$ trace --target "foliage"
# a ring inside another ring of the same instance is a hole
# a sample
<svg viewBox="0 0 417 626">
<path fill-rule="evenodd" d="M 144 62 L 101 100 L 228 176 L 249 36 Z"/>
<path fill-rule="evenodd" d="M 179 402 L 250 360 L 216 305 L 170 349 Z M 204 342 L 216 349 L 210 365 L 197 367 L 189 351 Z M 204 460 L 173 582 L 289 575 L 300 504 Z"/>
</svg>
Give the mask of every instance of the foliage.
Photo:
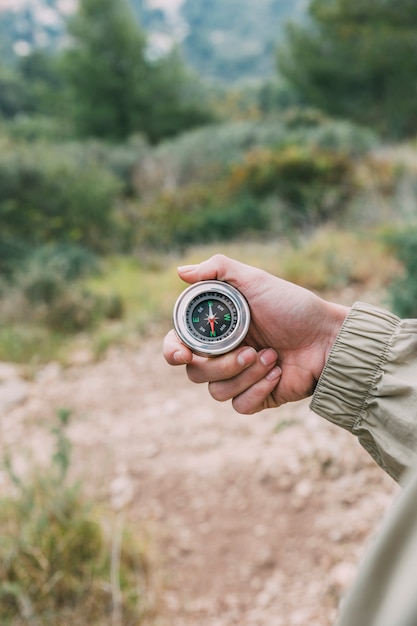
<svg viewBox="0 0 417 626">
<path fill-rule="evenodd" d="M 243 188 L 258 198 L 264 198 L 275 194 L 288 205 L 288 220 L 290 224 L 298 226 L 317 224 L 332 217 L 336 217 L 344 208 L 353 191 L 353 170 L 351 162 L 343 153 L 331 152 L 316 148 L 305 148 L 294 146 L 289 146 L 281 150 L 260 149 L 248 152 L 243 163 L 233 168 L 230 183 L 233 189 Z"/>
<path fill-rule="evenodd" d="M 244 235 L 251 236 L 256 233 L 285 232 L 289 229 L 310 227 L 328 219 L 339 219 L 357 192 L 356 172 L 358 160 L 350 158 L 365 155 L 376 142 L 375 134 L 347 122 L 334 122 L 313 111 L 290 109 L 282 118 L 260 122 L 238 122 L 214 126 L 210 129 L 201 129 L 185 134 L 175 141 L 165 142 L 143 156 L 134 169 L 134 185 L 142 203 L 131 202 L 129 211 L 131 227 L 129 233 L 138 235 L 131 240 L 131 245 L 162 248 L 181 247 L 202 241 L 223 241 Z"/>
<path fill-rule="evenodd" d="M 306 102 L 333 115 L 345 117 L 370 126 L 390 137 L 404 137 L 414 134 L 417 129 L 417 87 L 414 79 L 417 69 L 416 45 L 417 5 L 413 0 L 381 2 L 377 0 L 312 0 L 309 9 L 309 21 L 301 25 L 292 25 L 288 30 L 288 44 L 279 54 L 279 70 Z"/>
<path fill-rule="evenodd" d="M 97 269 L 97 259 L 88 251 L 75 245 L 53 245 L 49 244 L 35 249 L 22 260 L 11 276 L 10 285 L 3 295 L 3 301 L 9 302 L 2 306 L 4 319 L 10 317 L 7 313 L 10 303 L 20 303 L 12 318 L 30 321 L 37 320 L 56 332 L 67 333 L 83 330 L 91 327 L 102 317 L 120 317 L 122 313 L 121 303 L 114 296 L 98 297 L 76 281 Z"/>
<path fill-rule="evenodd" d="M 417 318 L 417 227 L 414 225 L 409 225 L 406 229 L 391 232 L 384 235 L 384 240 L 391 246 L 395 253 L 403 268 L 402 275 L 396 278 L 390 286 L 389 293 L 393 308 L 399 316 L 406 318 Z"/>
<path fill-rule="evenodd" d="M 71 88 L 73 96 L 73 112 L 78 130 L 84 136 L 94 136 L 118 141 L 123 140 L 135 133 L 141 132 L 154 142 L 165 136 L 173 135 L 186 128 L 211 121 L 211 117 L 206 108 L 193 101 L 187 100 L 184 96 L 187 79 L 177 56 L 173 55 L 152 63 L 147 56 L 146 36 L 137 23 L 126 0 L 81 0 L 77 14 L 69 21 L 69 32 L 72 38 L 72 47 L 64 54 L 63 67 L 64 75 Z"/>
<path fill-rule="evenodd" d="M 266 218 L 255 199 L 249 195 L 243 193 L 229 194 L 227 187 L 221 182 L 214 187 L 190 185 L 172 193 L 164 192 L 150 202 L 141 204 L 138 208 L 138 221 L 137 225 L 138 237 L 137 244 L 144 248 L 148 247 L 162 249 L 181 248 L 192 243 L 230 240 L 243 234 L 247 236 L 255 232 L 264 231 L 267 227 Z"/>
<path fill-rule="evenodd" d="M 277 41 L 281 39 L 283 26 L 288 18 L 302 19 L 305 12 L 305 0 L 258 0 L 255 4 L 249 0 L 221 2 L 215 1 L 188 0 L 180 9 L 180 13 L 177 17 L 171 7 L 151 3 L 145 0 L 129 0 L 133 13 L 132 18 L 138 20 L 149 36 L 148 54 L 155 56 L 166 50 L 164 44 L 171 39 L 179 43 L 181 55 L 199 76 L 214 77 L 228 84 L 233 80 L 257 79 L 261 76 L 272 75 L 274 71 L 274 51 Z M 16 61 L 16 52 L 26 54 L 36 46 L 37 42 L 42 41 L 42 48 L 56 53 L 66 44 L 65 15 L 73 2 L 60 2 L 56 0 L 36 0 L 36 2 L 5 2 L 0 13 L 0 58 L 9 62 Z M 161 34 L 165 38 L 161 47 L 160 39 Z M 38 19 L 46 14 L 49 19 Z"/>
<path fill-rule="evenodd" d="M 17 71 L 9 66 L 4 65 L 0 65 L 0 117 L 11 118 L 31 110 L 30 102 L 30 98 L 27 85 L 22 81 Z"/>
<path fill-rule="evenodd" d="M 357 232 L 350 230 L 338 229 L 331 225 L 326 225 L 318 229 L 308 238 L 296 240 L 295 245 L 284 250 L 280 256 L 280 274 L 288 280 L 313 290 L 323 292 L 330 290 L 341 289 L 351 286 L 359 286 L 362 291 L 368 284 L 384 289 L 398 271 L 397 264 L 391 252 L 377 234 L 369 232 Z"/>
<path fill-rule="evenodd" d="M 62 120 L 66 105 L 66 99 L 65 86 L 60 68 L 59 57 L 39 49 L 35 49 L 31 53 L 20 58 L 17 64 L 17 70 L 22 84 L 25 85 L 28 94 L 31 112 L 45 116 L 48 115 L 58 116 Z"/>
<path fill-rule="evenodd" d="M 75 133 L 69 120 L 49 115 L 35 113 L 27 114 L 26 113 L 14 117 L 8 120 L 2 120 L 0 123 L 0 131 L 2 136 L 7 135 L 10 139 L 32 143 L 38 141 L 59 142 L 71 140 Z"/>
<path fill-rule="evenodd" d="M 0 117 L 7 119 L 19 119 L 19 117 L 36 114 L 41 115 L 59 115 L 62 119 L 65 103 L 64 86 L 57 57 L 39 50 L 19 59 L 15 65 L 0 64 Z"/>
<path fill-rule="evenodd" d="M 143 153 L 135 168 L 135 186 L 139 194 L 147 196 L 166 188 L 170 189 L 196 182 L 210 184 L 225 175 L 230 167 L 244 161 L 246 153 L 258 148 L 283 149 L 292 145 L 309 148 L 321 148 L 350 155 L 362 155 L 378 144 L 378 140 L 374 133 L 362 127 L 346 122 L 336 122 L 314 112 L 302 111 L 298 109 L 290 109 L 283 115 L 278 118 L 253 121 L 228 122 L 194 130 L 183 134 L 174 140 L 165 141 L 147 153 Z"/>
<path fill-rule="evenodd" d="M 109 540 L 89 501 L 82 495 L 80 486 L 69 479 L 71 445 L 66 433 L 70 412 L 62 408 L 58 413 L 58 421 L 52 432 L 55 442 L 48 467 L 42 469 L 37 466 L 31 467 L 29 475 L 23 478 L 16 473 L 11 456 L 5 455 L 5 467 L 14 490 L 12 494 L 2 496 L 0 510 L 0 617 L 4 626 L 19 626 L 52 623 L 58 626 L 76 626 L 99 623 L 104 626 L 114 624 L 116 617 L 127 626 L 141 624 L 146 599 L 142 592 L 148 573 L 148 563 L 144 551 L 125 533 L 119 537 L 117 532 Z"/>
<path fill-rule="evenodd" d="M 72 47 L 67 51 L 63 66 L 64 75 L 71 86 L 74 96 L 74 113 L 77 125 L 82 134 L 115 139 L 124 138 L 140 128 L 138 116 L 143 116 L 149 101 L 147 90 L 148 68 L 145 58 L 145 36 L 132 19 L 125 0 L 118 2 L 111 0 L 81 0 L 77 14 L 69 22 L 68 29 L 73 42 Z"/>
<path fill-rule="evenodd" d="M 2 225 L 1 240 L 8 238 L 23 241 L 27 245 L 41 244 L 47 242 L 69 242 L 81 244 L 96 250 L 105 250 L 111 247 L 114 233 L 113 204 L 121 186 L 113 174 L 83 152 L 82 146 L 77 147 L 47 144 L 41 142 L 34 144 L 14 143 L 4 138 L 0 143 L 0 220 Z"/>
</svg>

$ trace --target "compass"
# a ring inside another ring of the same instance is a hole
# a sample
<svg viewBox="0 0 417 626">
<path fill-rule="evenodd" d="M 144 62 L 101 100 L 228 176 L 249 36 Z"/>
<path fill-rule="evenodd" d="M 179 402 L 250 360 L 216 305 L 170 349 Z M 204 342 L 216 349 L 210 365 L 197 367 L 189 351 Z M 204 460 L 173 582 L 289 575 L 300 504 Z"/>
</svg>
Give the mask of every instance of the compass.
<svg viewBox="0 0 417 626">
<path fill-rule="evenodd" d="M 194 353 L 204 356 L 216 356 L 231 351 L 241 343 L 247 334 L 250 321 L 250 311 L 247 301 L 237 289 L 227 283 L 215 280 L 195 283 L 186 289 L 179 297 L 174 307 L 173 319 L 176 332 L 181 341 L 189 347 Z"/>
</svg>

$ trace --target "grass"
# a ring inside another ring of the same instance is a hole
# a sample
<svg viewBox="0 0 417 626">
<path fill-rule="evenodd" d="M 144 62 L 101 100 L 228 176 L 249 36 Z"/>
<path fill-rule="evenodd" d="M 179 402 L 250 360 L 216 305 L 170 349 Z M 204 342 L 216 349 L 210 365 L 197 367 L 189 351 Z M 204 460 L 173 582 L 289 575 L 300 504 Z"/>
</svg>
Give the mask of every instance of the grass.
<svg viewBox="0 0 417 626">
<path fill-rule="evenodd" d="M 399 266 L 393 254 L 377 231 L 356 232 L 327 227 L 322 227 L 309 236 L 290 241 L 286 240 L 257 241 L 228 244 L 217 247 L 213 246 L 199 247 L 190 251 L 183 260 L 184 263 L 195 263 L 216 253 L 221 252 L 245 263 L 257 266 L 283 278 L 315 291 L 322 292 L 343 288 L 351 284 L 369 286 L 384 287 L 389 284 L 398 273 Z"/>
<path fill-rule="evenodd" d="M 185 284 L 177 277 L 176 266 L 199 262 L 219 252 L 268 271 L 325 295 L 330 291 L 334 292 L 350 285 L 366 288 L 385 289 L 398 273 L 398 262 L 394 259 L 393 252 L 384 245 L 377 232 L 355 232 L 332 228 L 321 228 L 309 236 L 290 241 L 281 239 L 264 241 L 256 240 L 198 246 L 190 249 L 181 256 L 157 256 L 143 260 L 131 257 L 112 257 L 104 260 L 101 274 L 88 278 L 85 285 L 92 293 L 109 298 L 114 297 L 121 303 L 122 315 L 117 319 L 105 319 L 86 332 L 72 335 L 59 334 L 36 324 L 4 324 L 0 331 L 0 359 L 22 363 L 40 363 L 56 359 L 64 363 L 71 361 L 71 353 L 81 345 L 88 348 L 95 357 L 101 357 L 112 344 L 136 344 L 144 337 L 164 335 L 171 326 L 172 306 Z"/>
<path fill-rule="evenodd" d="M 146 546 L 140 544 L 121 523 L 121 517 L 114 521 L 110 513 L 97 513 L 93 503 L 84 497 L 79 483 L 72 482 L 68 477 L 71 447 L 65 431 L 71 413 L 63 408 L 57 414 L 58 420 L 52 431 L 55 443 L 49 462 L 45 467 L 30 466 L 24 476 L 17 474 L 11 456 L 3 452 L 3 462 L 9 481 L 9 492 L 4 488 L 0 503 L 0 617 L 2 626 L 43 626 L 50 623 L 56 626 L 141 626 L 148 612 L 149 605 L 146 591 L 149 581 L 149 562 Z"/>
<path fill-rule="evenodd" d="M 38 326 L 34 324 L 15 324 L 9 323 L 0 328 L 0 361 L 7 361 L 22 364 L 35 365 L 53 360 L 63 360 L 68 346 L 68 339 L 43 327 Z"/>
</svg>

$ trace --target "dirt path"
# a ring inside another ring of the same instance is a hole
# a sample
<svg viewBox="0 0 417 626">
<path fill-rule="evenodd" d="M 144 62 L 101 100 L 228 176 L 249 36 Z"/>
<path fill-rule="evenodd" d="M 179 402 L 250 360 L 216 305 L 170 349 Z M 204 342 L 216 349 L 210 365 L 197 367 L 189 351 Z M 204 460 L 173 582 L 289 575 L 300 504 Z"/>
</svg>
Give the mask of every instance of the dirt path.
<svg viewBox="0 0 417 626">
<path fill-rule="evenodd" d="M 93 496 L 124 510 L 134 524 L 151 526 L 166 575 L 161 608 L 164 626 L 331 626 L 340 596 L 351 581 L 368 539 L 392 500 L 396 488 L 351 436 L 312 414 L 306 402 L 250 417 L 238 416 L 228 404 L 214 403 L 204 386 L 189 384 L 182 370 L 168 367 L 160 355 L 160 342 L 147 341 L 136 351 L 112 350 L 102 362 L 75 365 L 65 370 L 53 363 L 42 369 L 32 383 L 21 379 L 18 368 L 0 365 L 1 444 L 19 448 L 27 441 L 40 457 L 48 457 L 48 439 L 42 424 L 64 407 L 72 410 L 71 438 L 74 443 L 74 472 L 82 477 Z"/>
</svg>

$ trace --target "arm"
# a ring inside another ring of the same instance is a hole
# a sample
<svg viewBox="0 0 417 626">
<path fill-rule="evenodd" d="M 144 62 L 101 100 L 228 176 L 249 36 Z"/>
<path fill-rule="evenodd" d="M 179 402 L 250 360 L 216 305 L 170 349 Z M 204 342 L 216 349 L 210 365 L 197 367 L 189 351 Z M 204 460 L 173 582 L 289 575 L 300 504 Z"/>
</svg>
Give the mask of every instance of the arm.
<svg viewBox="0 0 417 626">
<path fill-rule="evenodd" d="M 248 300 L 252 315 L 252 322 L 245 346 L 216 359 L 205 359 L 195 356 L 180 343 L 171 330 L 164 343 L 164 356 L 170 364 L 186 364 L 189 378 L 194 382 L 208 382 L 211 395 L 221 401 L 232 399 L 234 408 L 239 412 L 248 414 L 313 395 L 311 406 L 316 413 L 351 431 L 385 471 L 398 480 L 406 468 L 414 464 L 417 450 L 417 320 L 401 320 L 393 314 L 369 305 L 358 304 L 350 309 L 324 300 L 306 290 L 256 269 L 217 255 L 202 264 L 180 269 L 180 276 L 188 282 L 216 278 L 229 282 L 241 290 Z"/>
<path fill-rule="evenodd" d="M 311 407 L 316 413 L 353 433 L 380 466 L 395 479 L 399 480 L 403 473 L 417 462 L 417 320 L 402 320 L 388 311 L 367 304 L 357 303 L 352 308 L 333 346 L 313 396 Z"/>
</svg>

